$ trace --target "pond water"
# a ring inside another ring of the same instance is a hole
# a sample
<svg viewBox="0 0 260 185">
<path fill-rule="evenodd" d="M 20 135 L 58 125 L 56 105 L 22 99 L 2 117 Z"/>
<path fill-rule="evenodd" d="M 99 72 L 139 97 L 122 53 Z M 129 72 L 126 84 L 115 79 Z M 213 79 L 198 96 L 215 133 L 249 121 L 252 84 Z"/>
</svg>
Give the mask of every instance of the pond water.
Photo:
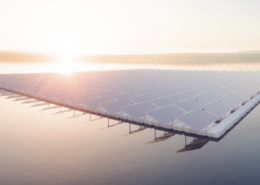
<svg viewBox="0 0 260 185">
<path fill-rule="evenodd" d="M 39 102 L 33 102 L 25 99 L 18 101 L 2 92 L 0 99 L 0 144 L 1 148 L 0 157 L 0 184 L 11 185 L 15 184 L 28 185 L 50 185 L 121 184 L 180 184 L 256 184 L 260 183 L 259 173 L 260 167 L 260 149 L 259 145 L 260 137 L 260 125 L 259 121 L 260 109 L 259 105 L 254 109 L 243 119 L 226 135 L 220 141 L 215 141 L 178 134 L 170 133 L 138 125 L 105 118 L 63 108 L 59 108 Z M 182 65 L 126 64 L 110 64 L 77 62 L 73 63 L 15 63 L 1 62 L 0 67 L 0 73 L 60 72 L 66 74 L 75 71 L 111 70 L 146 68 L 153 69 L 218 70 L 260 70 L 260 63 L 218 63 L 201 65 L 191 64 Z"/>
</svg>

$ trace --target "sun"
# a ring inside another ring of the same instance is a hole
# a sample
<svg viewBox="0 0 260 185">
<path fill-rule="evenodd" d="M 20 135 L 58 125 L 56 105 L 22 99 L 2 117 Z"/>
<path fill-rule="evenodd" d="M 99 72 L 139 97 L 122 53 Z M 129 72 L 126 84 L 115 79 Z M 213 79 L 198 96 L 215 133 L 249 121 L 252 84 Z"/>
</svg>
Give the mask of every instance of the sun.
<svg viewBox="0 0 260 185">
<path fill-rule="evenodd" d="M 80 41 L 75 34 L 74 34 L 68 30 L 59 35 L 59 36 L 56 41 L 56 48 L 54 52 L 57 57 L 58 55 L 57 66 L 58 64 L 57 72 L 64 74 L 69 74 L 73 72 L 74 64 L 75 66 L 76 59 L 79 54 L 81 50 L 80 43 Z"/>
</svg>

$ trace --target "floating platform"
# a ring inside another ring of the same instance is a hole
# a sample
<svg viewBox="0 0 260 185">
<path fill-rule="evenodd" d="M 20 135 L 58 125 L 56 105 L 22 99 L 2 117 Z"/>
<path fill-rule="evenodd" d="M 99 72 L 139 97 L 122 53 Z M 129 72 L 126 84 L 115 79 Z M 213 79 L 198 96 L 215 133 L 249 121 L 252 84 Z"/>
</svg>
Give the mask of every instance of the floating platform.
<svg viewBox="0 0 260 185">
<path fill-rule="evenodd" d="M 64 75 L 52 73 L 30 74 L 0 74 L 0 88 L 7 91 L 39 100 L 73 108 L 80 110 L 118 119 L 126 120 L 139 123 L 171 130 L 179 131 L 192 134 L 214 138 L 219 138 L 225 134 L 231 127 L 258 104 L 260 100 L 260 72 L 195 71 L 175 70 L 121 70 L 116 71 L 77 72 L 70 75 Z M 9 94 L 9 98 L 15 98 L 19 100 L 19 96 Z"/>
</svg>

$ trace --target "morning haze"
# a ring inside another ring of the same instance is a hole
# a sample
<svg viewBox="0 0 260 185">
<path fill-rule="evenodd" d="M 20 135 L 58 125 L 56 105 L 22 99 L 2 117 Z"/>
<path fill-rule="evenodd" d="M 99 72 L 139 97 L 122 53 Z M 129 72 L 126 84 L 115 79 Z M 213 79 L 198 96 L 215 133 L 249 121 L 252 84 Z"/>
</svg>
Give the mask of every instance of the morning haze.
<svg viewBox="0 0 260 185">
<path fill-rule="evenodd" d="M 206 52 L 234 52 L 248 50 L 260 50 L 259 44 L 260 38 L 259 34 L 260 28 L 258 23 L 260 16 L 258 9 L 260 2 L 256 0 L 221 0 L 217 1 L 213 0 L 140 0 L 127 1 L 111 0 L 84 1 L 82 0 L 55 0 L 26 0 L 22 1 L 16 0 L 2 0 L 0 3 L 0 50 L 9 51 L 21 51 L 41 53 L 49 53 L 58 55 L 113 54 L 144 54 L 163 53 Z"/>
</svg>

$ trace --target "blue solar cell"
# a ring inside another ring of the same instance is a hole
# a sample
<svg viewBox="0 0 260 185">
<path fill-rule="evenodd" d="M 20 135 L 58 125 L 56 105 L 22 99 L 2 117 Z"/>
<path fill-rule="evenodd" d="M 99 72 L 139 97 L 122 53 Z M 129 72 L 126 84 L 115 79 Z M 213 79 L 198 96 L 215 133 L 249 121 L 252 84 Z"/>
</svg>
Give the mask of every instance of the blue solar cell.
<svg viewBox="0 0 260 185">
<path fill-rule="evenodd" d="M 157 97 L 151 94 L 147 94 L 149 95 L 145 95 L 129 98 L 132 100 L 137 103 L 146 102 L 157 98 Z"/>
<path fill-rule="evenodd" d="M 177 93 L 173 95 L 173 96 L 179 100 L 183 100 L 188 99 L 196 95 L 192 94 L 192 92 L 188 91 L 189 92 Z"/>
<path fill-rule="evenodd" d="M 170 105 L 162 108 L 160 108 L 146 113 L 150 116 L 159 122 L 164 125 L 168 125 L 167 124 L 174 121 L 179 116 L 184 114 L 185 112 L 177 108 L 174 105 Z"/>
<path fill-rule="evenodd" d="M 203 104 L 193 99 L 187 99 L 189 100 L 185 100 L 175 104 L 176 106 L 183 110 L 188 111 L 186 112 L 191 111 L 197 109 L 197 108 L 202 106 Z"/>
<path fill-rule="evenodd" d="M 158 107 L 149 102 L 143 102 L 145 103 L 140 103 L 138 104 L 125 107 L 119 108 L 128 114 L 132 117 L 136 119 L 146 116 L 147 116 L 147 113 L 146 112 L 153 110 L 157 108 L 158 108 Z"/>
<path fill-rule="evenodd" d="M 197 109 L 197 110 L 190 112 L 179 117 L 177 119 L 186 124 L 194 129 L 199 132 L 213 123 L 218 120 L 218 117 L 214 116 L 211 114 L 204 111 L 200 109 Z"/>
<path fill-rule="evenodd" d="M 228 95 L 220 99 L 219 100 L 219 101 L 231 107 L 231 108 L 235 108 L 244 102 L 242 102 L 242 101 L 235 97 L 230 95 Z"/>
<path fill-rule="evenodd" d="M 119 99 L 125 99 L 138 96 L 140 95 L 135 92 L 127 92 L 129 93 L 125 93 L 114 95 L 113 96 L 114 98 Z"/>
<path fill-rule="evenodd" d="M 110 96 L 105 96 L 107 97 L 97 97 L 99 98 L 88 99 L 82 100 L 82 104 L 84 104 L 88 107 L 94 109 L 102 107 L 99 105 L 99 104 L 112 101 L 115 100 L 114 98 Z"/>
<path fill-rule="evenodd" d="M 149 101 L 156 105 L 160 107 L 162 107 L 172 104 L 179 102 L 179 100 L 178 100 L 172 96 L 168 96 L 164 97 Z"/>
<path fill-rule="evenodd" d="M 218 101 L 213 101 L 215 102 L 212 102 L 202 107 L 202 109 L 203 109 L 209 112 L 214 114 L 215 115 L 219 117 L 221 117 L 232 111 L 232 108 Z"/>
<path fill-rule="evenodd" d="M 123 111 L 119 108 L 127 106 L 134 104 L 131 100 L 127 99 L 122 99 L 124 100 L 119 100 L 113 101 L 106 103 L 99 104 L 104 108 L 104 109 L 108 111 L 108 112 L 113 114 L 114 113 L 120 112 Z"/>
<path fill-rule="evenodd" d="M 152 94 L 158 97 L 163 97 L 168 96 L 174 94 L 174 91 L 172 90 L 168 90 L 164 91 L 160 91 Z"/>
</svg>

